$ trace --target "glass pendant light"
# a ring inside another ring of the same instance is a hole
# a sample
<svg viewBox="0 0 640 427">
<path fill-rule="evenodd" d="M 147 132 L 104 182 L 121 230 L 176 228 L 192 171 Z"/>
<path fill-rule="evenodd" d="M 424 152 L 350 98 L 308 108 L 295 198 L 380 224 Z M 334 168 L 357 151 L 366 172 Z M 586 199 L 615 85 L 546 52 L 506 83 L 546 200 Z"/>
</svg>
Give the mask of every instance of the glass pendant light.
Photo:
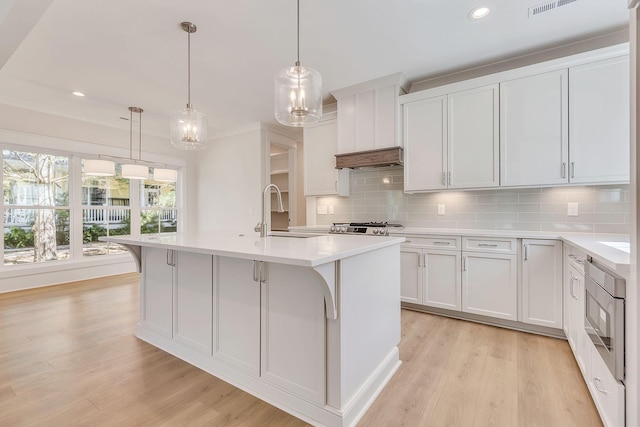
<svg viewBox="0 0 640 427">
<path fill-rule="evenodd" d="M 181 27 L 188 35 L 188 101 L 185 109 L 172 115 L 170 123 L 170 141 L 173 146 L 179 149 L 186 150 L 201 150 L 207 148 L 207 119 L 205 115 L 195 110 L 191 105 L 190 90 L 190 35 L 198 30 L 196 25 L 190 22 L 182 22 Z"/>
<path fill-rule="evenodd" d="M 136 107 L 129 107 L 130 115 L 130 159 L 135 163 L 131 164 L 123 164 L 121 168 L 121 175 L 123 178 L 134 179 L 148 179 L 149 175 L 149 168 L 143 165 L 137 164 L 135 159 L 133 159 L 132 130 L 132 120 L 134 112 L 139 114 L 139 143 L 138 160 L 141 161 L 141 116 L 143 109 Z"/>
<path fill-rule="evenodd" d="M 307 124 L 317 123 L 322 115 L 322 78 L 318 72 L 310 68 L 302 66 L 300 60 L 300 1 L 297 0 L 297 60 L 293 67 L 281 69 L 275 77 L 275 117 L 278 122 L 286 126 L 301 127 Z"/>
<path fill-rule="evenodd" d="M 83 162 L 83 171 L 85 175 L 98 176 L 115 176 L 115 163 L 111 161 L 99 159 L 84 159 Z"/>
</svg>

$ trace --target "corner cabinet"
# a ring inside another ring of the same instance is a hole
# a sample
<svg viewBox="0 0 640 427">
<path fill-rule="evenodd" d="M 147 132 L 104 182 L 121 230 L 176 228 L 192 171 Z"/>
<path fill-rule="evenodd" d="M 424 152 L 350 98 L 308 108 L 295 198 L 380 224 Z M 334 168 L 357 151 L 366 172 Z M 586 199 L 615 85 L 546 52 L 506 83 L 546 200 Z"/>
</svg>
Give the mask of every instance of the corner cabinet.
<svg viewBox="0 0 640 427">
<path fill-rule="evenodd" d="M 339 170 L 335 169 L 335 155 L 337 151 L 337 127 L 336 112 L 323 114 L 323 119 L 317 124 L 303 127 L 304 188 L 304 196 L 349 196 L 349 169 L 343 169 Z"/>
<path fill-rule="evenodd" d="M 562 242 L 555 240 L 522 239 L 522 275 L 521 282 L 522 296 L 521 300 L 522 306 L 522 322 L 531 324 L 559 329 L 563 329 L 563 321 Z"/>
<path fill-rule="evenodd" d="M 569 175 L 571 183 L 618 182 L 629 182 L 629 176 L 629 56 L 623 56 L 569 68 L 569 110 L 570 160 Z"/>
<path fill-rule="evenodd" d="M 405 192 L 447 189 L 495 187 L 499 185 L 499 137 L 498 122 L 499 106 L 498 85 L 487 86 L 403 104 L 405 164 Z"/>
</svg>

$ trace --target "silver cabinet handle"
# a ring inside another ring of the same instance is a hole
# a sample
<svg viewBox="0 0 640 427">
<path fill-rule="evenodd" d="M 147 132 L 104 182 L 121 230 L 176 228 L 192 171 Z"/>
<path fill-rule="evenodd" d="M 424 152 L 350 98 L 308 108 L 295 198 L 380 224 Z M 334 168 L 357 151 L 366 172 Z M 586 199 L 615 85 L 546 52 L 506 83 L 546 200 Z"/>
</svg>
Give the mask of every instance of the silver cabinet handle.
<svg viewBox="0 0 640 427">
<path fill-rule="evenodd" d="M 573 162 L 571 162 L 570 165 L 571 170 L 570 174 L 570 178 L 572 179 L 575 178 L 575 163 Z"/>
<path fill-rule="evenodd" d="M 405 240 L 404 244 L 405 243 L 410 243 L 413 241 L 409 240 Z"/>
<path fill-rule="evenodd" d="M 478 246 L 481 247 L 489 247 L 494 248 L 498 247 L 498 244 L 493 244 L 479 243 Z"/>
<path fill-rule="evenodd" d="M 463 271 L 467 271 L 468 269 L 468 257 L 464 256 L 466 257 L 463 257 Z"/>
<path fill-rule="evenodd" d="M 336 193 L 338 190 L 338 183 L 337 179 L 334 183 Z"/>
<path fill-rule="evenodd" d="M 581 265 L 584 265 L 584 261 L 580 259 L 577 259 L 576 257 L 576 262 Z"/>
<path fill-rule="evenodd" d="M 443 170 L 442 175 L 442 184 L 443 186 L 446 185 L 446 174 Z"/>
<path fill-rule="evenodd" d="M 528 244 L 524 244 L 524 261 L 528 261 Z"/>
<path fill-rule="evenodd" d="M 267 280 L 266 275 L 263 269 L 264 263 L 265 262 L 261 261 L 258 263 L 260 264 L 259 271 L 259 283 L 266 283 Z"/>
<path fill-rule="evenodd" d="M 452 184 L 452 175 L 450 171 L 448 173 L 448 185 L 451 186 Z"/>
<path fill-rule="evenodd" d="M 566 178 L 566 162 L 563 162 L 561 168 L 561 176 L 563 179 Z"/>
<path fill-rule="evenodd" d="M 259 281 L 258 264 L 259 261 L 253 260 L 253 281 L 257 282 Z"/>
<path fill-rule="evenodd" d="M 174 267 L 175 267 L 175 258 L 174 251 L 172 250 L 167 250 L 167 265 Z"/>
<path fill-rule="evenodd" d="M 423 267 L 422 259 L 423 260 L 422 254 L 418 254 L 418 267 Z"/>
<path fill-rule="evenodd" d="M 434 241 L 433 244 L 438 245 L 448 245 L 452 244 L 450 242 L 442 241 Z"/>
<path fill-rule="evenodd" d="M 427 267 L 427 262 L 426 258 L 427 254 L 425 254 L 427 253 L 423 254 L 423 267 L 427 268 L 425 267 Z"/>
<path fill-rule="evenodd" d="M 593 377 L 593 383 L 596 389 L 600 392 L 604 394 L 608 394 L 608 391 L 601 386 L 601 379 L 598 377 Z"/>
<path fill-rule="evenodd" d="M 576 277 L 572 275 L 571 274 L 570 283 L 570 293 L 571 297 L 577 300 L 578 299 L 575 294 L 574 291 L 574 282 L 576 279 Z"/>
</svg>

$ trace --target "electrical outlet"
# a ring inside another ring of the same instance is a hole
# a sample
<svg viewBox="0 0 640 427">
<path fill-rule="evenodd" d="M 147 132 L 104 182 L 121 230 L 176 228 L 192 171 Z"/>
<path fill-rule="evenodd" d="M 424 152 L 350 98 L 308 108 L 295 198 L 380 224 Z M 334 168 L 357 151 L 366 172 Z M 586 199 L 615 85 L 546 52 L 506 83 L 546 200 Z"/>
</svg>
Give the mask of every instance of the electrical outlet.
<svg viewBox="0 0 640 427">
<path fill-rule="evenodd" d="M 328 208 L 328 213 L 331 215 L 335 214 L 334 213 L 334 207 L 333 205 L 329 205 Z"/>
<path fill-rule="evenodd" d="M 327 206 L 325 205 L 318 205 L 317 208 L 317 214 L 320 215 L 326 215 L 327 213 Z"/>
<path fill-rule="evenodd" d="M 578 216 L 579 208 L 579 203 L 568 203 L 567 216 L 577 217 Z"/>
<path fill-rule="evenodd" d="M 438 204 L 437 209 L 437 215 L 441 216 L 444 215 L 445 215 L 445 204 Z"/>
</svg>

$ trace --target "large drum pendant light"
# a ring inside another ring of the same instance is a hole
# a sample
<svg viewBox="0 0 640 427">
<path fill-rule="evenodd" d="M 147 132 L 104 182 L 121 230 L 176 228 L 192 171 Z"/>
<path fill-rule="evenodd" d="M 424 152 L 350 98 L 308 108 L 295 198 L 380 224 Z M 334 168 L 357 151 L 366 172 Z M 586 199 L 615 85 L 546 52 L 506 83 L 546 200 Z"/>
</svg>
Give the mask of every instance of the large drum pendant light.
<svg viewBox="0 0 640 427">
<path fill-rule="evenodd" d="M 201 150 L 207 148 L 207 119 L 205 115 L 195 110 L 191 105 L 190 90 L 190 36 L 197 31 L 197 26 L 190 22 L 182 22 L 181 27 L 183 31 L 187 32 L 188 36 L 188 101 L 185 109 L 172 115 L 170 123 L 170 141 L 173 146 L 182 150 Z"/>
<path fill-rule="evenodd" d="M 297 0 L 297 60 L 293 67 L 288 67 L 279 71 L 275 78 L 275 117 L 278 122 L 286 126 L 301 127 L 307 124 L 317 123 L 322 115 L 322 78 L 318 72 L 310 68 L 302 66 L 300 60 L 300 1 Z"/>
</svg>

